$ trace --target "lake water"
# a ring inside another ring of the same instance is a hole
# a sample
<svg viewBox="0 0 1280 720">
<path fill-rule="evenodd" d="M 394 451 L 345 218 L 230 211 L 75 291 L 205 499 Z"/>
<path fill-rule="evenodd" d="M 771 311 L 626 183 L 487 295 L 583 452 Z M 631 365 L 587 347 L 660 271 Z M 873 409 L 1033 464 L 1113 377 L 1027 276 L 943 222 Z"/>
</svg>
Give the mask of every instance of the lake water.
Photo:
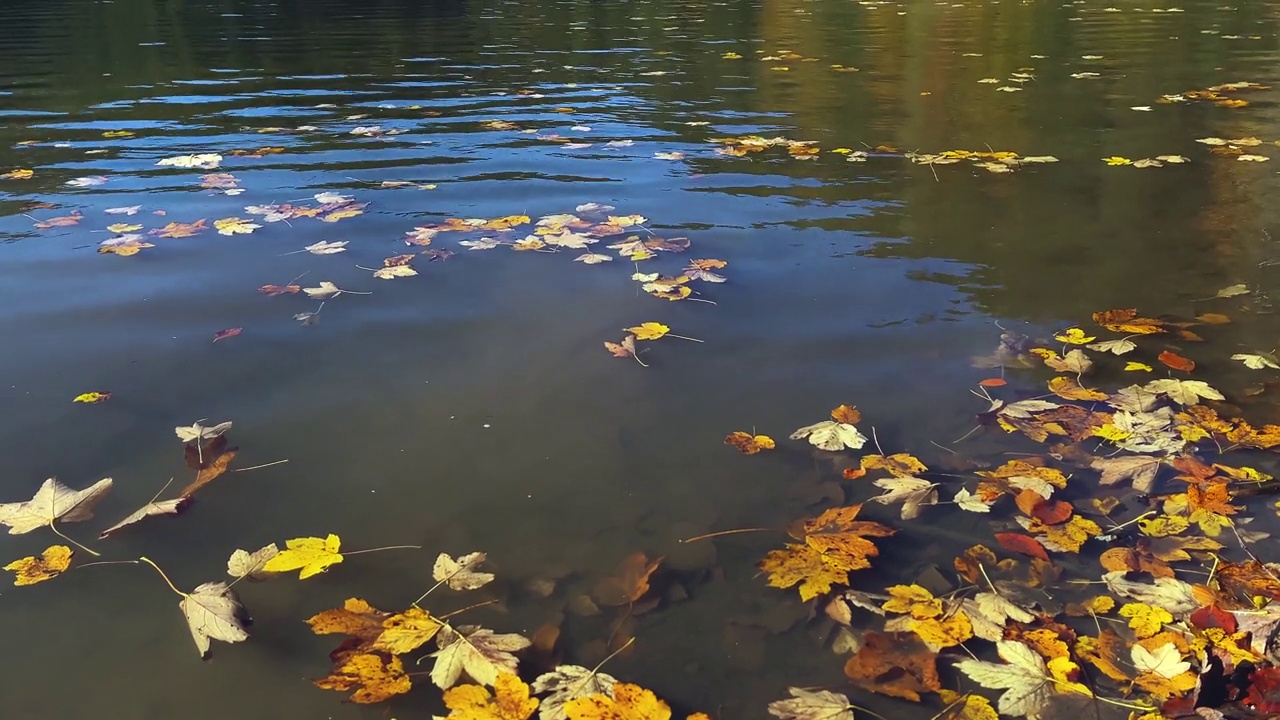
<svg viewBox="0 0 1280 720">
<path fill-rule="evenodd" d="M 108 560 L 150 556 L 184 589 L 223 577 L 230 551 L 301 536 L 340 534 L 345 548 L 423 545 L 353 557 L 318 578 L 238 586 L 255 620 L 251 640 L 198 661 L 172 594 L 145 566 L 85 567 L 47 584 L 0 592 L 8 718 L 426 718 L 440 709 L 430 686 L 381 707 L 353 706 L 307 682 L 326 673 L 333 638 L 313 636 L 302 620 L 353 595 L 394 610 L 429 588 L 436 552 L 488 551 L 501 604 L 471 611 L 474 621 L 510 633 L 559 625 L 563 658 L 593 666 L 619 612 L 582 618 L 572 603 L 634 551 L 664 556 L 658 609 L 634 618 L 635 646 L 606 669 L 654 690 L 681 709 L 755 718 L 789 686 L 840 685 L 842 661 L 823 645 L 831 625 L 811 622 L 793 592 L 767 588 L 754 563 L 784 536 L 759 532 L 682 545 L 678 539 L 731 528 L 783 526 L 833 504 L 867 499 L 875 488 L 839 480 L 841 461 L 785 437 L 843 402 L 856 405 L 886 452 L 908 451 L 941 466 L 953 450 L 990 461 L 1010 447 L 996 432 L 953 446 L 987 405 L 967 390 L 994 372 L 971 362 L 995 350 L 1003 327 L 1041 339 L 1112 306 L 1188 317 L 1212 309 L 1236 321 L 1210 329 L 1220 360 L 1201 363 L 1207 380 L 1231 388 L 1259 380 L 1226 355 L 1275 349 L 1280 333 L 1267 293 L 1280 286 L 1280 110 L 1275 89 L 1234 92 L 1248 107 L 1159 98 L 1231 82 L 1280 83 L 1280 5 L 1262 2 L 854 2 L 847 0 L 517 2 L 52 0 L 0 8 L 0 173 L 31 168 L 31 179 L 0 179 L 0 500 L 25 499 L 50 475 L 78 488 L 110 475 L 116 484 L 91 523 L 62 528 L 80 542 L 147 501 L 172 477 L 188 482 L 173 426 L 232 419 L 239 466 L 286 463 L 216 479 L 181 519 L 159 518 L 93 546 Z M 590 202 L 647 220 L 591 247 L 612 262 L 574 263 L 581 251 L 472 250 L 457 241 L 495 233 L 438 233 L 429 248 L 404 244 L 406 231 L 452 219 L 568 214 Z M 890 507 L 865 512 L 900 529 L 867 584 L 906 581 L 991 533 L 987 522 L 940 511 L 908 524 Z M 693 297 L 676 303 L 644 293 L 632 272 L 676 273 L 693 258 L 723 259 L 724 284 L 693 281 Z M 155 245 L 129 257 L 96 252 L 114 222 L 153 228 L 206 219 L 210 228 L 190 238 L 143 237 Z M 245 206 L 317 204 L 315 193 L 351 195 L 364 213 L 333 222 L 307 217 L 269 223 Z M 972 164 L 915 164 L 902 155 L 960 149 L 1058 158 L 999 174 Z M 636 361 L 610 357 L 601 344 L 648 320 L 703 343 L 663 337 Z M 635 264 L 604 246 L 629 236 L 689 239 L 692 248 Z M 293 281 L 368 293 L 331 297 L 311 324 L 293 319 L 321 305 L 302 293 L 268 297 L 256 288 Z M 779 439 L 779 451 L 746 458 L 721 443 L 727 432 L 753 429 Z M 816 142 L 735 156 L 713 140 L 750 135 Z M 373 278 L 385 258 L 435 248 L 457 253 L 444 261 L 417 254 L 414 277 Z M 931 717 L 937 710 L 856 694 L 853 700 L 893 717 Z M 56 538 L 46 530 L 5 539 L 4 558 L 38 553 Z M 1211 154 L 1202 137 L 1261 139 L 1243 150 L 1273 163 Z M 161 159 L 193 153 L 221 153 L 218 169 L 156 166 Z M 1043 392 L 1044 371 L 1010 371 L 1010 395 Z M 263 226 L 250 234 L 223 236 L 211 224 L 235 216 Z M 210 173 L 231 173 L 241 193 L 200 186 Z M 1198 302 L 1237 282 L 1255 289 L 1248 297 Z M 1185 156 L 1148 169 L 1101 160 Z M 320 241 L 348 241 L 343 253 L 296 252 Z M 1258 423 L 1278 416 L 1267 397 L 1248 406 Z M 78 224 L 39 229 L 33 223 L 76 212 Z M 71 403 L 94 389 L 114 394 L 102 405 Z M 139 205 L 132 217 L 104 210 Z"/>
</svg>

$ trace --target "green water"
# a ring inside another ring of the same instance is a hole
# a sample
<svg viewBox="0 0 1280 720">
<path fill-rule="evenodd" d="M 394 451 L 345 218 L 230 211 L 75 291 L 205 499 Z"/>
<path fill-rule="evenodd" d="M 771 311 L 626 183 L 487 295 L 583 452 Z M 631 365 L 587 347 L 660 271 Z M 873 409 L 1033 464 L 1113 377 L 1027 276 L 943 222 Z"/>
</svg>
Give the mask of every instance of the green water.
<svg viewBox="0 0 1280 720">
<path fill-rule="evenodd" d="M 664 556 L 661 608 L 634 619 L 635 648 L 607 666 L 685 709 L 754 718 L 789 685 L 839 685 L 841 660 L 823 645 L 831 625 L 810 621 L 794 593 L 766 588 L 753 564 L 783 538 L 765 532 L 682 546 L 677 539 L 735 527 L 780 526 L 837 502 L 865 500 L 874 488 L 838 481 L 840 464 L 784 436 L 842 403 L 856 404 L 886 451 L 912 451 L 933 466 L 986 406 L 966 390 L 992 373 L 969 362 L 995 348 L 1002 326 L 1040 338 L 1111 306 L 1187 316 L 1211 309 L 1237 321 L 1213 329 L 1214 345 L 1230 352 L 1272 350 L 1280 334 L 1267 294 L 1278 286 L 1280 115 L 1273 89 L 1243 94 L 1249 107 L 1157 103 L 1159 97 L 1233 81 L 1280 82 L 1280 12 L 1269 2 L 1136 3 L 978 2 L 438 2 L 49 1 L 0 7 L 0 173 L 30 167 L 31 180 L 0 180 L 0 500 L 26 499 L 50 475 L 78 488 L 109 475 L 116 484 L 92 523 L 64 528 L 80 541 L 150 499 L 170 477 L 188 478 L 172 428 L 202 418 L 234 420 L 241 465 L 289 463 L 217 479 L 182 519 L 160 519 L 93 546 L 111 559 L 151 556 L 185 589 L 221 577 L 232 549 L 336 532 L 351 549 L 416 543 L 425 549 L 355 556 L 321 577 L 238 587 L 255 620 L 251 640 L 198 661 L 172 595 L 145 566 L 90 567 L 42 585 L 0 592 L 6 718 L 425 718 L 440 710 L 429 686 L 383 707 L 359 708 L 306 682 L 327 672 L 332 638 L 313 636 L 301 620 L 354 595 L 394 610 L 429 588 L 435 553 L 487 550 L 499 581 L 470 619 L 510 633 L 559 624 L 564 659 L 594 665 L 612 616 L 578 617 L 568 607 L 631 551 Z M 420 275 L 383 282 L 364 270 L 405 251 L 404 232 L 447 219 L 566 213 L 592 201 L 644 216 L 652 234 L 689 237 L 690 253 L 653 259 L 642 271 L 677 272 L 690 257 L 727 260 L 726 284 L 698 286 L 703 302 L 670 302 L 640 293 L 627 260 L 584 266 L 565 254 L 469 251 L 444 233 L 431 246 L 458 251 L 446 262 L 413 261 Z M 96 253 L 107 225 L 247 217 L 244 206 L 307 201 L 317 192 L 344 192 L 369 205 L 357 218 L 268 224 L 249 235 L 162 239 L 132 258 Z M 879 506 L 867 514 L 904 528 L 865 581 L 876 588 L 948 562 L 965 540 L 988 541 L 988 523 L 938 512 L 908 526 Z M 927 154 L 955 148 L 1056 156 L 1060 161 L 995 175 L 967 164 L 927 166 L 887 152 L 853 164 L 840 152 L 884 145 Z M 651 367 L 609 357 L 600 344 L 647 320 L 705 342 L 663 339 L 642 356 Z M 200 188 L 199 171 L 155 166 L 165 156 L 218 151 L 244 191 L 235 197 Z M 779 148 L 741 158 L 716 154 L 711 139 L 752 134 L 818 142 L 817 159 L 800 161 Z M 367 293 L 329 300 L 313 325 L 293 320 L 319 302 L 255 291 L 300 276 Z M 754 429 L 782 440 L 779 453 L 744 458 L 720 443 L 726 432 Z M 1198 137 L 1252 137 L 1271 164 L 1212 155 Z M 5 538 L 3 558 L 39 553 L 54 538 L 46 531 Z M 1258 380 L 1223 355 L 1204 375 L 1228 387 Z M 894 717 L 928 717 L 937 712 L 855 693 L 854 700 Z M 1158 169 L 1106 165 L 1101 157 L 1188 156 Z M 1210 306 L 1195 301 L 1237 282 L 1259 292 Z M 75 226 L 37 230 L 32 224 L 77 209 L 85 218 Z M 990 457 L 1002 439 L 985 435 L 955 449 Z M 315 242 L 349 240 L 345 254 L 293 253 Z M 1039 393 L 1044 374 L 1010 375 L 1014 392 Z M 111 390 L 109 402 L 86 407 L 70 400 L 86 390 Z M 1249 408 L 1258 422 L 1278 416 L 1266 398 Z M 435 189 L 381 188 L 383 180 L 435 184 Z M 138 216 L 107 216 L 104 209 L 139 204 Z M 353 128 L 375 125 L 401 134 L 352 135 Z M 271 146 L 285 151 L 256 158 L 230 154 Z M 64 183 L 91 175 L 108 181 L 81 189 Z M 537 134 L 485 127 L 496 118 Z M 555 579 L 549 598 L 528 588 Z"/>
</svg>

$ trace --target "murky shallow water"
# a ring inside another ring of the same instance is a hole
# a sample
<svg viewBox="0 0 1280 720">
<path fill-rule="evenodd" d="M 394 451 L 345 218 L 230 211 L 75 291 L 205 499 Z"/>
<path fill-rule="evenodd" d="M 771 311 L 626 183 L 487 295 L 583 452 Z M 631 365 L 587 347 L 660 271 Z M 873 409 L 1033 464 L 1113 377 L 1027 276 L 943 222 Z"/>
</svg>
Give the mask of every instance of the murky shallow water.
<svg viewBox="0 0 1280 720">
<path fill-rule="evenodd" d="M 186 477 L 171 428 L 201 418 L 232 419 L 245 466 L 288 458 L 288 464 L 219 479 L 187 514 L 98 544 L 106 557 L 152 556 L 185 588 L 220 576 L 231 549 L 333 531 L 351 548 L 420 543 L 426 550 L 368 554 L 316 579 L 244 587 L 256 623 L 251 641 L 197 662 L 171 596 L 146 567 L 93 567 L 39 587 L 0 594 L 0 634 L 10 650 L 0 685 L 12 717 L 193 717 L 383 717 L 311 687 L 333 642 L 312 636 L 301 619 L 354 595 L 396 608 L 428 588 L 434 552 L 489 551 L 505 603 L 475 611 L 475 621 L 526 635 L 546 623 L 562 624 L 566 658 L 588 663 L 609 621 L 566 614 L 565 604 L 636 549 L 667 556 L 669 604 L 637 619 L 635 652 L 610 663 L 613 674 L 650 686 L 679 706 L 755 717 L 788 686 L 839 682 L 840 667 L 792 594 L 764 588 L 753 563 L 780 539 L 760 533 L 682 547 L 675 539 L 731 527 L 780 526 L 833 500 L 864 500 L 872 488 L 839 483 L 830 462 L 797 442 L 772 455 L 744 459 L 720 443 L 727 431 L 755 428 L 779 438 L 843 402 L 856 403 L 883 446 L 936 461 L 984 407 L 965 390 L 990 372 L 969 365 L 996 345 L 1000 325 L 1041 336 L 1110 306 L 1194 315 L 1198 300 L 1233 282 L 1275 290 L 1280 233 L 1275 165 L 1211 156 L 1196 137 L 1261 137 L 1258 155 L 1280 157 L 1275 91 L 1249 94 L 1250 108 L 1156 104 L 1159 96 L 1233 81 L 1280 82 L 1274 6 L 1187 1 L 1174 13 L 1152 4 L 960 3 L 745 2 L 161 4 L 124 0 L 112 3 L 52 2 L 0 10 L 0 171 L 34 168 L 31 180 L 0 180 L 1 489 L 14 501 L 54 474 L 75 487 L 111 475 L 117 486 L 97 514 L 108 522 L 146 501 L 172 476 Z M 645 216 L 653 234 L 690 237 L 691 253 L 659 257 L 644 268 L 674 273 L 692 256 L 725 259 L 728 283 L 697 288 L 714 304 L 657 300 L 638 290 L 625 259 L 588 267 L 562 254 L 468 251 L 445 233 L 432 245 L 459 251 L 446 262 L 414 261 L 420 276 L 382 282 L 361 269 L 408 250 L 401 240 L 412 227 L 457 218 L 560 214 L 591 201 Z M 307 201 L 316 192 L 344 192 L 369 205 L 362 215 L 330 224 L 304 218 L 228 238 L 209 231 L 121 258 L 94 252 L 114 221 L 160 225 L 245 215 L 244 206 Z M 927 516 L 889 545 L 876 580 L 908 578 L 955 553 L 958 533 L 986 539 L 986 521 L 930 529 Z M 833 149 L 884 145 L 930 153 L 963 147 L 1057 156 L 1061 162 L 995 175 L 966 164 L 930 167 L 882 154 L 854 164 Z M 1217 307 L 1242 316 L 1216 334 L 1220 346 L 1271 350 L 1278 334 L 1268 303 L 1253 299 Z M 705 343 L 665 339 L 644 356 L 651 368 L 608 357 L 599 344 L 648 319 Z M 336 297 L 308 327 L 291 319 L 319 303 L 254 291 L 302 275 L 373 295 Z M 818 141 L 816 160 L 792 159 L 783 148 L 741 158 L 717 155 L 707 139 L 750 134 Z M 1185 154 L 1193 162 L 1145 170 L 1106 166 L 1099 158 Z M 161 158 L 204 151 L 226 156 L 218 171 L 156 167 Z M 393 703 L 394 717 L 428 717 L 435 696 L 429 689 Z M 231 197 L 199 187 L 203 173 L 231 172 L 245 192 Z M 39 552 L 50 537 L 39 532 L 6 540 L 5 558 Z M 1213 381 L 1239 386 L 1256 378 L 1224 362 L 1205 368 Z M 341 255 L 288 254 L 314 242 L 349 240 Z M 32 221 L 81 211 L 78 226 L 37 230 Z M 71 397 L 98 388 L 115 394 L 103 405 L 72 405 Z M 899 718 L 910 709 L 860 695 L 855 700 Z M 535 598 L 529 580 L 560 578 L 552 598 Z M 384 180 L 435 184 L 435 189 L 380 188 Z M 137 217 L 107 216 L 104 209 L 138 204 Z M 64 185 L 86 175 L 108 179 L 87 189 Z M 980 437 L 965 453 L 995 452 L 998 445 Z M 1032 372 L 1013 381 L 1029 390 L 1044 379 Z M 244 328 L 241 336 L 210 342 L 224 328 Z M 484 126 L 500 119 L 537 134 Z M 401 134 L 352 135 L 362 125 Z M 280 147 L 262 158 L 231 154 Z"/>
</svg>

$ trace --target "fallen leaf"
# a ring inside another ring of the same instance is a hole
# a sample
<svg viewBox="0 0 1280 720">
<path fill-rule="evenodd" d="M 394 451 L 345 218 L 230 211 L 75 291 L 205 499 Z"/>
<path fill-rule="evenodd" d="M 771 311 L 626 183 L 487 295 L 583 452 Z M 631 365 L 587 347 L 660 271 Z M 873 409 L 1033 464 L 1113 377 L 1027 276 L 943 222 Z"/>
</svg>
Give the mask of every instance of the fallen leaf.
<svg viewBox="0 0 1280 720">
<path fill-rule="evenodd" d="M 1213 400 L 1225 400 L 1223 395 L 1203 381 L 1170 379 L 1160 379 L 1149 383 L 1143 388 L 1152 393 L 1165 395 L 1178 404 L 1186 406 L 1196 405 L 1201 398 Z"/>
<path fill-rule="evenodd" d="M 788 437 L 793 440 L 808 438 L 810 444 L 827 451 L 838 451 L 845 448 L 860 449 L 867 440 L 851 423 L 832 419 L 799 428 Z M 842 410 L 845 406 L 841 406 L 832 412 L 833 418 L 838 414 L 846 419 L 860 417 Z M 854 413 L 853 408 L 848 409 Z"/>
<path fill-rule="evenodd" d="M 617 574 L 603 579 L 594 586 L 593 593 L 598 603 L 609 606 L 619 606 L 637 602 L 650 591 L 649 579 L 665 559 L 661 557 L 650 560 L 644 552 L 638 551 L 627 556 L 620 564 Z"/>
<path fill-rule="evenodd" d="M 1091 462 L 1091 468 L 1101 471 L 1100 484 L 1110 486 L 1130 479 L 1135 492 L 1143 493 L 1152 492 L 1159 469 L 1164 459 L 1154 456 L 1136 455 L 1107 458 L 1094 458 Z"/>
<path fill-rule="evenodd" d="M 1116 355 L 1123 355 L 1137 348 L 1136 344 L 1130 340 L 1121 338 L 1123 339 L 1102 341 L 1087 345 L 1088 348 L 1100 352 L 1109 352 Z"/>
<path fill-rule="evenodd" d="M 193 236 L 207 229 L 206 219 L 201 219 L 191 223 L 182 223 L 174 221 L 167 224 L 162 228 L 151 230 L 151 234 L 166 238 L 183 238 Z"/>
<path fill-rule="evenodd" d="M 153 500 L 115 524 L 100 533 L 99 539 L 103 539 L 124 528 L 137 523 L 147 517 L 161 515 L 176 515 L 183 511 L 189 502 L 189 497 L 179 497 L 179 498 L 157 501 Z"/>
<path fill-rule="evenodd" d="M 179 605 L 186 619 L 193 639 L 202 658 L 210 656 L 211 639 L 231 643 L 241 642 L 248 638 L 244 608 L 230 586 L 221 582 L 213 582 L 200 585 L 189 594 L 185 594 Z"/>
<path fill-rule="evenodd" d="M 433 638 L 444 626 L 443 622 L 433 617 L 426 611 L 416 607 L 412 607 L 404 612 L 387 617 L 383 622 L 383 629 L 371 646 L 374 650 L 386 652 L 395 655 L 405 654 L 413 651 Z"/>
<path fill-rule="evenodd" d="M 1167 350 L 1160 352 L 1158 359 L 1162 364 L 1173 369 L 1185 372 L 1189 372 L 1193 371 L 1196 365 L 1194 361 Z"/>
<path fill-rule="evenodd" d="M 180 497 L 188 497 L 228 471 L 230 462 L 237 456 L 237 450 L 229 449 L 222 452 L 199 468 L 196 478 L 180 492 Z"/>
<path fill-rule="evenodd" d="M 472 590 L 482 587 L 495 579 L 494 575 L 490 573 L 480 572 L 476 570 L 486 559 L 486 554 L 482 552 L 472 552 L 455 560 L 445 553 L 440 553 L 433 567 L 433 578 L 438 582 L 442 582 L 455 590 Z"/>
<path fill-rule="evenodd" d="M 439 688 L 446 689 L 455 685 L 464 671 L 474 680 L 483 685 L 493 686 L 500 673 L 514 673 L 518 662 L 512 653 L 530 646 L 530 641 L 518 634 L 496 634 L 490 630 L 473 626 L 462 626 L 456 630 L 446 624 L 436 636 L 439 650 L 431 656 L 437 658 L 431 673 L 432 680 Z M 566 706 L 566 710 L 572 718 L 572 712 Z"/>
<path fill-rule="evenodd" d="M 9 526 L 11 535 L 24 534 L 41 527 L 52 526 L 54 522 L 75 522 L 91 519 L 93 515 L 93 508 L 112 487 L 112 478 L 105 478 L 82 490 L 75 491 L 52 478 L 48 478 L 31 499 L 21 502 L 0 504 L 0 524 Z"/>
<path fill-rule="evenodd" d="M 405 673 L 400 658 L 371 653 L 357 653 L 347 658 L 326 677 L 313 682 L 317 687 L 345 692 L 353 688 L 358 688 L 349 699 L 358 704 L 371 704 L 385 701 L 396 695 L 409 692 L 413 683 Z"/>
<path fill-rule="evenodd" d="M 242 578 L 247 579 L 252 582 L 268 579 L 275 576 L 275 573 L 267 572 L 263 568 L 267 561 L 279 554 L 279 548 L 275 543 L 271 543 L 251 553 L 241 549 L 235 550 L 230 557 L 227 564 L 228 575 L 238 580 Z"/>
<path fill-rule="evenodd" d="M 1173 621 L 1173 615 L 1165 608 L 1139 603 L 1127 603 L 1119 609 L 1118 614 L 1129 619 L 1129 626 L 1138 638 L 1145 638 L 1153 636 L 1162 630 L 1165 624 Z"/>
<path fill-rule="evenodd" d="M 1017 641 L 1003 640 L 997 643 L 997 651 L 1005 663 L 993 663 L 977 660 L 967 659 L 955 663 L 958 669 L 982 687 L 1006 690 L 998 700 L 997 707 L 999 714 L 1020 717 L 1034 717 L 1045 707 L 1059 690 L 1059 684 L 1051 675 L 1043 659 L 1028 646 Z M 1088 693 L 1081 685 L 1079 692 Z"/>
<path fill-rule="evenodd" d="M 1224 288 L 1218 291 L 1214 296 L 1218 298 L 1228 298 L 1247 294 L 1251 293 L 1249 287 L 1245 284 L 1236 284 Z"/>
<path fill-rule="evenodd" d="M 617 680 L 609 675 L 574 665 L 559 665 L 551 672 L 540 675 L 531 685 L 533 692 L 547 695 L 542 700 L 539 710 L 539 715 L 542 720 L 567 720 L 565 705 L 573 700 L 594 695 L 612 696 Z"/>
<path fill-rule="evenodd" d="M 142 225 L 126 223 L 113 223 L 115 224 L 108 225 L 106 229 L 110 232 L 117 234 L 122 234 L 135 232 L 143 227 Z"/>
<path fill-rule="evenodd" d="M 246 219 L 237 217 L 230 217 L 217 220 L 214 222 L 214 226 L 219 234 L 230 236 L 237 234 L 249 234 L 262 226 L 254 223 Z"/>
<path fill-rule="evenodd" d="M 27 586 L 36 584 L 56 578 L 70 567 L 70 562 L 74 553 L 69 547 L 61 545 L 48 547 L 40 556 L 32 556 L 21 558 L 3 566 L 3 570 L 15 572 L 16 576 L 14 582 L 14 586 Z"/>
<path fill-rule="evenodd" d="M 34 176 L 34 172 L 30 169 L 16 169 L 0 175 L 0 179 L 21 180 L 26 180 L 30 179 Z"/>
<path fill-rule="evenodd" d="M 300 286 L 295 284 L 285 285 L 280 285 L 268 284 L 259 287 L 257 291 L 271 297 L 286 294 L 296 294 L 301 290 Z"/>
<path fill-rule="evenodd" d="M 1016 533 L 996 533 L 995 538 L 1004 549 L 1044 560 L 1049 560 L 1048 553 L 1038 540 L 1029 536 Z"/>
<path fill-rule="evenodd" d="M 731 445 L 746 455 L 753 455 L 765 450 L 773 450 L 776 446 L 775 440 L 765 435 L 754 435 L 750 433 L 741 431 L 734 431 L 724 438 L 724 443 Z"/>
<path fill-rule="evenodd" d="M 230 328 L 219 331 L 213 336 L 213 342 L 215 343 L 220 340 L 240 335 L 242 332 L 242 328 Z"/>
<path fill-rule="evenodd" d="M 343 562 L 343 557 L 340 552 L 340 537 L 330 533 L 326 538 L 308 537 L 286 540 L 286 549 L 270 559 L 264 564 L 262 569 L 268 572 L 288 572 L 300 569 L 299 579 L 306 579 L 325 571 L 328 567 Z"/>
<path fill-rule="evenodd" d="M 598 694 L 572 700 L 565 704 L 564 711 L 569 720 L 669 720 L 671 713 L 669 706 L 655 696 L 653 692 L 638 686 L 620 682 L 613 686 L 612 696 Z"/>
<path fill-rule="evenodd" d="M 847 696 L 825 690 L 813 691 L 791 686 L 788 690 L 793 698 L 771 702 L 768 706 L 768 713 L 783 720 L 855 720 L 854 709 Z"/>
<path fill-rule="evenodd" d="M 156 166 L 165 166 L 181 168 L 216 169 L 220 164 L 223 158 L 221 155 L 213 153 L 204 153 L 178 156 L 162 159 L 157 162 Z"/>
<path fill-rule="evenodd" d="M 883 633 L 870 631 L 865 634 L 863 647 L 848 660 L 844 667 L 845 675 L 861 688 L 884 695 L 919 702 L 921 693 L 935 692 L 941 688 L 941 682 L 937 669 L 937 653 L 929 650 L 914 632 Z"/>
<path fill-rule="evenodd" d="M 391 266 L 386 266 L 375 271 L 373 275 L 375 278 L 388 280 L 403 277 L 409 277 L 418 275 L 417 271 L 408 265 L 393 265 Z"/>
<path fill-rule="evenodd" d="M 1060 397 L 1070 400 L 1077 400 L 1100 401 L 1108 399 L 1108 394 L 1082 387 L 1075 379 L 1067 376 L 1059 376 L 1050 380 L 1048 384 L 1049 390 Z"/>
<path fill-rule="evenodd" d="M 1055 339 L 1068 344 L 1083 345 L 1093 342 L 1096 338 L 1092 336 L 1087 336 L 1083 330 L 1077 327 L 1073 327 L 1061 333 L 1055 335 Z"/>
<path fill-rule="evenodd" d="M 1134 667 L 1141 673 L 1150 672 L 1165 678 L 1170 679 L 1191 669 L 1190 663 L 1182 660 L 1181 654 L 1174 643 L 1166 643 L 1151 651 L 1139 644 L 1135 644 L 1131 649 L 1131 656 Z"/>
<path fill-rule="evenodd" d="M 77 395 L 72 401 L 76 403 L 96 404 L 104 402 L 112 396 L 112 393 L 108 391 L 93 391 Z"/>
<path fill-rule="evenodd" d="M 349 241 L 321 241 L 305 247 L 304 249 L 312 254 L 321 255 L 340 253 L 346 251 L 346 246 Z"/>
<path fill-rule="evenodd" d="M 1248 354 L 1242 353 L 1232 355 L 1230 359 L 1242 362 L 1245 366 L 1251 369 L 1262 369 L 1267 368 L 1276 369 L 1280 369 L 1280 365 L 1272 355 L 1268 354 Z"/>
<path fill-rule="evenodd" d="M 892 477 L 875 480 L 873 484 L 885 490 L 883 494 L 871 498 L 871 501 L 886 504 L 903 503 L 899 514 L 904 521 L 918 517 L 922 505 L 936 505 L 938 498 L 937 485 L 926 480 L 912 477 Z"/>
<path fill-rule="evenodd" d="M 175 427 L 175 434 L 184 443 L 209 440 L 223 436 L 233 425 L 233 421 L 227 421 L 211 426 L 203 426 L 199 421 L 190 426 L 181 426 Z"/>
<path fill-rule="evenodd" d="M 636 340 L 647 341 L 660 339 L 670 331 L 669 327 L 663 324 L 656 322 L 645 322 L 640 325 L 623 329 L 627 332 L 634 334 Z"/>
<path fill-rule="evenodd" d="M 527 720 L 539 706 L 539 699 L 530 697 L 530 687 L 522 682 L 519 677 L 511 673 L 502 673 L 495 682 L 492 696 L 484 686 L 467 685 L 451 688 L 444 693 L 443 702 L 451 711 L 445 720 Z"/>
<path fill-rule="evenodd" d="M 385 630 L 383 623 L 391 614 L 374 608 L 361 598 L 351 598 L 344 601 L 343 607 L 326 610 L 306 620 L 314 634 L 343 634 L 351 636 L 367 643 L 374 642 Z"/>
<path fill-rule="evenodd" d="M 604 342 L 604 347 L 615 357 L 621 357 L 624 358 L 636 356 L 635 335 L 626 335 L 621 343 Z"/>
</svg>

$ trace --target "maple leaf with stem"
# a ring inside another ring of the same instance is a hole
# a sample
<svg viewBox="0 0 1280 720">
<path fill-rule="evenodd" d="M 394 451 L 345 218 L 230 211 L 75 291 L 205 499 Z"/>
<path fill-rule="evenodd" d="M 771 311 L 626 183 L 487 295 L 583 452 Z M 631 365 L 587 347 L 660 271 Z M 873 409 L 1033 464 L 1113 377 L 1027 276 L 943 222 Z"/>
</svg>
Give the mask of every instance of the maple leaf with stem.
<svg viewBox="0 0 1280 720">
<path fill-rule="evenodd" d="M 443 698 L 444 703 L 451 711 L 445 720 L 527 720 L 539 706 L 539 699 L 530 697 L 530 687 L 512 673 L 503 673 L 496 679 L 492 695 L 484 686 L 474 685 L 457 686 L 446 691 Z"/>
</svg>

